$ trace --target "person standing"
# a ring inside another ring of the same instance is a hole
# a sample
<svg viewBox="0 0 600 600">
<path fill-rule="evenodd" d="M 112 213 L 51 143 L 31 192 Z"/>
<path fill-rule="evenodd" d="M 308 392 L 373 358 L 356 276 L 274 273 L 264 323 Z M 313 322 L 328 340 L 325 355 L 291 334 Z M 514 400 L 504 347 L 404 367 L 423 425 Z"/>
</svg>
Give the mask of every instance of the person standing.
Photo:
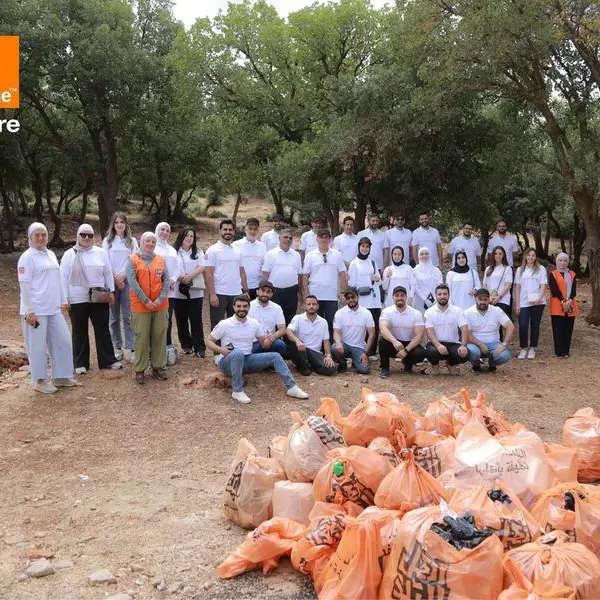
<svg viewBox="0 0 600 600">
<path fill-rule="evenodd" d="M 426 310 L 424 315 L 425 329 L 428 338 L 427 349 L 427 357 L 431 365 L 431 375 L 439 375 L 439 364 L 441 360 L 447 361 L 449 373 L 453 375 L 459 375 L 458 365 L 467 361 L 469 355 L 467 346 L 468 340 L 468 328 L 462 309 L 449 303 L 451 297 L 449 287 L 445 284 L 440 284 L 435 288 L 436 302 L 433 306 Z"/>
<path fill-rule="evenodd" d="M 281 306 L 284 314 L 286 326 L 290 323 L 297 310 L 298 305 L 302 303 L 302 291 L 301 287 L 302 269 L 301 259 L 299 253 L 291 247 L 293 239 L 291 230 L 281 230 L 279 246 L 267 252 L 264 263 L 262 276 L 263 280 L 271 281 L 275 289 L 273 300 Z"/>
<path fill-rule="evenodd" d="M 48 230 L 42 223 L 34 222 L 28 228 L 29 249 L 20 256 L 17 267 L 20 296 L 20 315 L 23 319 L 22 328 L 23 338 L 29 362 L 32 383 L 35 391 L 48 394 L 57 392 L 59 387 L 72 387 L 77 385 L 73 377 L 73 355 L 71 335 L 64 317 L 68 309 L 67 299 L 61 276 L 59 264 L 54 253 L 47 248 L 48 238 Z M 52 382 L 47 382 L 47 355 L 49 355 L 52 369 Z"/>
<path fill-rule="evenodd" d="M 93 245 L 94 239 L 94 230 L 89 224 L 83 224 L 78 228 L 76 245 L 64 253 L 60 267 L 63 284 L 67 292 L 67 302 L 70 306 L 69 311 L 72 326 L 73 358 L 76 374 L 84 374 L 90 369 L 90 350 L 88 324 L 91 320 L 94 332 L 98 365 L 100 369 L 120 369 L 123 365 L 116 359 L 109 329 L 109 305 L 114 304 L 114 278 L 108 255 L 102 248 Z"/>
<path fill-rule="evenodd" d="M 274 294 L 274 288 L 271 282 L 267 280 L 263 280 L 259 282 L 256 299 L 251 301 L 248 317 L 257 320 L 261 326 L 262 334 L 264 337 L 262 344 L 258 341 L 253 342 L 252 353 L 271 352 L 277 352 L 285 359 L 287 355 L 287 346 L 284 340 L 286 333 L 286 327 L 284 314 L 280 306 L 271 300 Z"/>
<path fill-rule="evenodd" d="M 346 267 L 341 253 L 334 249 L 330 249 L 331 235 L 328 229 L 318 231 L 317 237 L 318 247 L 307 254 L 304 261 L 303 276 L 303 290 L 305 299 L 309 293 L 317 298 L 319 307 L 318 314 L 326 320 L 329 328 L 330 336 L 330 341 L 333 340 L 333 320 L 338 308 L 338 299 L 340 294 L 347 286 L 347 278 Z"/>
<path fill-rule="evenodd" d="M 539 339 L 540 325 L 546 301 L 545 295 L 548 282 L 546 269 L 538 261 L 536 251 L 530 248 L 525 251 L 522 264 L 517 270 L 515 278 L 515 292 L 514 297 L 516 314 L 519 318 L 519 334 L 521 351 L 518 356 L 518 360 L 529 359 L 535 359 Z"/>
<path fill-rule="evenodd" d="M 464 251 L 467 257 L 469 266 L 478 272 L 479 268 L 478 261 L 482 253 L 481 245 L 478 238 L 473 233 L 474 228 L 472 222 L 464 221 L 462 229 L 462 234 L 455 237 L 451 240 L 448 249 L 448 257 L 453 265 L 455 262 L 455 256 L 458 251 Z"/>
<path fill-rule="evenodd" d="M 275 248 L 279 247 L 279 240 L 280 234 L 286 226 L 284 217 L 279 214 L 274 214 L 272 221 L 273 225 L 272 229 L 264 233 L 261 238 L 261 242 L 264 244 L 267 252 Z M 291 248 L 295 250 L 295 242 L 292 240 Z"/>
<path fill-rule="evenodd" d="M 551 271 L 548 280 L 550 292 L 550 310 L 555 353 L 558 358 L 569 358 L 571 342 L 575 319 L 579 314 L 578 305 L 576 299 L 576 273 L 568 268 L 569 258 L 566 253 L 561 252 L 555 258 L 556 269 Z"/>
<path fill-rule="evenodd" d="M 421 247 L 418 252 L 418 263 L 413 269 L 415 277 L 416 283 L 413 307 L 420 311 L 422 314 L 435 303 L 435 287 L 443 282 L 443 277 L 439 268 L 434 266 L 431 261 L 429 249 L 426 247 Z"/>
<path fill-rule="evenodd" d="M 152 232 L 145 232 L 140 239 L 140 247 L 138 253 L 129 257 L 126 269 L 127 278 L 130 289 L 130 295 L 135 344 L 135 359 L 134 363 L 135 379 L 138 384 L 145 384 L 145 372 L 150 362 L 155 377 L 159 380 L 167 380 L 167 351 L 166 336 L 169 303 L 168 294 L 172 279 L 169 274 L 163 256 L 156 254 L 157 236 Z"/>
<path fill-rule="evenodd" d="M 514 256 L 518 251 L 518 244 L 515 236 L 507 233 L 507 226 L 506 221 L 502 220 L 497 223 L 497 234 L 493 235 L 490 239 L 487 247 L 488 261 L 491 261 L 491 255 L 495 247 L 502 246 L 506 253 L 508 265 L 512 268 L 514 264 Z"/>
<path fill-rule="evenodd" d="M 391 250 L 398 246 L 402 248 L 403 252 L 403 258 L 409 266 L 410 260 L 410 249 L 412 237 L 412 231 L 404 226 L 406 218 L 402 215 L 398 214 L 392 217 L 393 226 L 386 231 L 386 241 L 384 247 L 384 265 L 387 266 L 391 264 L 390 257 Z M 386 305 L 390 305 L 393 303 L 391 299 Z"/>
<path fill-rule="evenodd" d="M 242 261 L 242 265 L 246 274 L 249 295 L 252 301 L 257 297 L 257 289 L 262 276 L 262 268 L 267 250 L 265 244 L 257 239 L 260 225 L 258 218 L 251 217 L 247 220 L 245 230 L 245 238 L 234 241 L 232 245 L 240 249 Z"/>
<path fill-rule="evenodd" d="M 174 308 L 179 340 L 182 350 L 184 354 L 194 354 L 200 358 L 204 358 L 206 350 L 204 339 L 202 316 L 205 282 L 203 274 L 205 269 L 205 258 L 202 249 L 197 247 L 196 231 L 190 227 L 184 227 L 179 233 L 174 244 L 178 256 L 180 277 L 175 287 Z"/>
<path fill-rule="evenodd" d="M 325 220 L 319 216 L 314 216 L 311 222 L 311 230 L 305 232 L 301 235 L 300 242 L 299 251 L 303 264 L 307 254 L 311 251 L 316 249 L 318 245 L 317 240 L 317 236 L 319 231 L 325 228 Z"/>
<path fill-rule="evenodd" d="M 367 237 L 370 240 L 372 245 L 371 250 L 371 257 L 380 273 L 380 275 L 384 267 L 384 250 L 386 243 L 386 233 L 379 229 L 380 220 L 378 216 L 374 214 L 370 214 L 367 219 L 368 227 L 358 233 L 359 239 Z"/>
<path fill-rule="evenodd" d="M 501 246 L 495 246 L 489 256 L 488 265 L 484 274 L 483 286 L 490 291 L 490 300 L 491 304 L 500 308 L 511 318 L 511 290 L 513 282 L 513 271 L 508 262 L 505 249 Z"/>
<path fill-rule="evenodd" d="M 387 293 L 386 295 L 385 306 L 390 306 L 394 303 L 391 291 L 398 286 L 402 286 L 407 290 L 408 296 L 407 301 L 409 305 L 412 305 L 416 286 L 416 280 L 413 269 L 409 265 L 404 262 L 404 251 L 402 246 L 397 245 L 392 248 L 391 255 L 391 265 L 384 269 L 383 274 L 382 286 Z"/>
<path fill-rule="evenodd" d="M 132 235 L 127 216 L 124 212 L 115 212 L 112 217 L 108 232 L 102 243 L 102 247 L 108 255 L 113 273 L 115 290 L 115 302 L 110 306 L 109 321 L 110 333 L 117 360 L 122 360 L 124 356 L 123 349 L 128 350 L 130 354 L 129 359 L 132 363 L 134 359 L 133 351 L 134 345 L 133 331 L 131 324 L 131 313 L 129 293 L 125 270 L 129 256 L 138 251 L 138 242 Z M 121 327 L 122 318 L 125 343 L 124 345 Z"/>
<path fill-rule="evenodd" d="M 210 310 L 210 321 L 212 330 L 226 315 L 230 318 L 233 314 L 233 301 L 238 295 L 247 290 L 246 274 L 242 262 L 242 255 L 240 249 L 232 244 L 235 228 L 233 221 L 229 219 L 223 219 L 219 226 L 220 240 L 208 248 L 206 254 L 205 278 L 206 288 L 209 294 Z"/>
<path fill-rule="evenodd" d="M 454 254 L 454 267 L 446 274 L 446 282 L 450 291 L 450 298 L 453 305 L 465 310 L 475 304 L 475 293 L 481 286 L 479 275 L 476 269 L 471 268 L 466 251 L 460 250 Z"/>
<path fill-rule="evenodd" d="M 432 265 L 441 269 L 443 266 L 442 242 L 439 232 L 436 228 L 429 226 L 430 219 L 429 212 L 424 211 L 419 214 L 419 220 L 420 226 L 412 232 L 411 246 L 412 252 L 412 258 L 416 266 L 419 261 L 419 252 L 422 247 L 428 248 Z"/>
<path fill-rule="evenodd" d="M 351 216 L 346 216 L 343 220 L 342 226 L 343 232 L 335 238 L 333 244 L 333 248 L 341 253 L 347 268 L 348 268 L 353 259 L 357 256 L 358 241 L 358 237 L 354 232 L 355 219 Z"/>
</svg>

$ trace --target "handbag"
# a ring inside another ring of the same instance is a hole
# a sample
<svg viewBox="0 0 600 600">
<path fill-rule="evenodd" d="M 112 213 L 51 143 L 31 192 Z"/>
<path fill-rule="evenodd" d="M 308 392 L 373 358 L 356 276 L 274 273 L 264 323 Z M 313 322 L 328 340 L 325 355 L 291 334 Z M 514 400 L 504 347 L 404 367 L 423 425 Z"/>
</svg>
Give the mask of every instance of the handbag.
<svg viewBox="0 0 600 600">
<path fill-rule="evenodd" d="M 370 295 L 373 291 L 373 288 L 368 286 L 362 286 L 358 288 L 358 292 L 359 296 L 366 296 Z"/>
<path fill-rule="evenodd" d="M 89 291 L 89 299 L 90 303 L 108 303 L 110 299 L 111 292 L 109 288 L 105 287 L 92 287 Z"/>
<path fill-rule="evenodd" d="M 193 279 L 191 283 L 191 288 L 195 289 L 204 290 L 205 288 L 205 280 L 204 275 L 205 274 L 201 273 L 200 274 L 193 278 Z"/>
</svg>

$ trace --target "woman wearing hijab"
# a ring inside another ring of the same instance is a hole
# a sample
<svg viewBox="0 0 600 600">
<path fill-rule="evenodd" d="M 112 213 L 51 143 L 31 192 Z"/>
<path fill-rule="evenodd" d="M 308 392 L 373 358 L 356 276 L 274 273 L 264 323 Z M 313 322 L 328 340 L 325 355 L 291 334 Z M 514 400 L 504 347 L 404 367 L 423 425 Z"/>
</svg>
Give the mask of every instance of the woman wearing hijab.
<svg viewBox="0 0 600 600">
<path fill-rule="evenodd" d="M 117 360 L 123 360 L 123 349 L 130 351 L 130 359 L 133 363 L 133 349 L 134 345 L 129 296 L 129 289 L 127 283 L 125 271 L 128 257 L 138 251 L 138 244 L 132 233 L 125 212 L 115 212 L 111 220 L 108 232 L 102 243 L 102 247 L 108 255 L 113 273 L 115 289 L 115 301 L 110 307 L 110 317 L 109 324 L 111 337 Z M 121 328 L 121 319 L 122 317 L 125 342 L 124 346 Z"/>
<path fill-rule="evenodd" d="M 393 305 L 393 294 L 390 292 L 398 286 L 404 287 L 407 291 L 408 300 L 407 303 L 411 306 L 416 285 L 416 281 L 413 270 L 410 266 L 404 263 L 404 251 L 402 246 L 396 246 L 392 249 L 391 256 L 392 264 L 384 268 L 382 286 L 386 293 L 385 307 Z"/>
<path fill-rule="evenodd" d="M 30 225 L 28 231 L 29 249 L 22 254 L 18 262 L 18 278 L 20 289 L 20 314 L 23 318 L 22 331 L 30 366 L 32 381 L 35 390 L 42 393 L 55 393 L 59 387 L 71 387 L 77 385 L 73 378 L 73 355 L 71 337 L 64 315 L 68 308 L 65 291 L 61 279 L 59 264 L 54 253 L 47 248 L 48 232 L 44 224 L 36 222 Z M 47 381 L 47 355 L 49 353 L 52 367 L 52 383 Z"/>
<path fill-rule="evenodd" d="M 447 273 L 446 282 L 450 291 L 450 303 L 464 310 L 475 305 L 475 296 L 477 289 L 481 288 L 481 283 L 479 275 L 477 271 L 469 266 L 466 251 L 460 250 L 454 254 L 454 267 Z"/>
<path fill-rule="evenodd" d="M 430 252 L 427 247 L 420 247 L 418 254 L 418 263 L 413 269 L 416 281 L 415 293 L 414 297 L 413 306 L 424 315 L 426 309 L 431 307 L 435 302 L 435 289 L 438 284 L 443 283 L 443 277 L 439 268 L 434 266 L 431 261 Z M 452 303 L 452 296 L 450 300 Z"/>
<path fill-rule="evenodd" d="M 121 362 L 117 361 L 109 331 L 109 305 L 114 304 L 114 279 L 109 257 L 103 249 L 94 245 L 94 230 L 89 224 L 83 224 L 78 228 L 76 245 L 64 253 L 60 266 L 63 283 L 66 290 L 72 329 L 73 351 L 75 374 L 85 374 L 90 367 L 90 349 L 88 329 L 88 322 L 91 321 L 94 332 L 98 365 L 100 369 L 121 369 Z"/>
<path fill-rule="evenodd" d="M 134 367 L 136 381 L 140 384 L 145 383 L 145 372 L 150 361 L 155 377 L 160 380 L 167 379 L 166 365 L 167 361 L 167 351 L 166 336 L 169 303 L 168 296 L 171 280 L 163 257 L 155 253 L 158 237 L 152 232 L 145 232 L 140 239 L 140 248 L 138 253 L 129 257 L 126 268 L 127 280 L 130 287 L 130 295 L 135 345 L 135 356 Z"/>
<path fill-rule="evenodd" d="M 560 252 L 555 259 L 556 269 L 551 272 L 548 281 L 550 292 L 550 312 L 554 342 L 555 354 L 558 358 L 569 358 L 571 342 L 575 318 L 579 313 L 576 299 L 576 273 L 568 268 L 569 258 L 566 253 Z"/>
<path fill-rule="evenodd" d="M 357 288 L 359 296 L 359 306 L 366 308 L 371 312 L 375 325 L 375 339 L 372 347 L 371 354 L 375 354 L 378 347 L 379 321 L 382 306 L 381 299 L 381 278 L 374 261 L 370 258 L 370 254 L 372 243 L 368 237 L 361 237 L 358 243 L 358 253 L 356 258 L 350 263 L 348 271 L 348 286 Z"/>
</svg>

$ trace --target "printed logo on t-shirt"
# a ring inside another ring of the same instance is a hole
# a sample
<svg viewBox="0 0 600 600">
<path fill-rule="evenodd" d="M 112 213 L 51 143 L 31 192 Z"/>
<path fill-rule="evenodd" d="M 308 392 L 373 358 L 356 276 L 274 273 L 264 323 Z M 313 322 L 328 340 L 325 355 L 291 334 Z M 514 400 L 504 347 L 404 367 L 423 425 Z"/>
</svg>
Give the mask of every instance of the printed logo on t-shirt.
<svg viewBox="0 0 600 600">
<path fill-rule="evenodd" d="M 23 266 L 19 267 L 18 270 L 19 274 L 24 274 L 25 272 L 25 267 Z"/>
</svg>

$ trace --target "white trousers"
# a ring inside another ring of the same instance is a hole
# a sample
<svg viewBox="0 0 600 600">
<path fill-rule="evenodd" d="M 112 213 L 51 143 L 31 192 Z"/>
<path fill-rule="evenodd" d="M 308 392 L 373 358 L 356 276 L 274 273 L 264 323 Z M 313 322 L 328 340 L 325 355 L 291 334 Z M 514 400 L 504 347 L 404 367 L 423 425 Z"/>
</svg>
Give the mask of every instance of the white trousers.
<svg viewBox="0 0 600 600">
<path fill-rule="evenodd" d="M 31 327 L 23 319 L 23 336 L 30 365 L 32 382 L 35 384 L 38 380 L 47 380 L 47 355 L 49 353 L 52 367 L 52 378 L 73 378 L 73 355 L 71 334 L 65 319 L 60 312 L 53 315 L 45 316 L 36 316 L 40 326 L 36 328 Z"/>
</svg>

